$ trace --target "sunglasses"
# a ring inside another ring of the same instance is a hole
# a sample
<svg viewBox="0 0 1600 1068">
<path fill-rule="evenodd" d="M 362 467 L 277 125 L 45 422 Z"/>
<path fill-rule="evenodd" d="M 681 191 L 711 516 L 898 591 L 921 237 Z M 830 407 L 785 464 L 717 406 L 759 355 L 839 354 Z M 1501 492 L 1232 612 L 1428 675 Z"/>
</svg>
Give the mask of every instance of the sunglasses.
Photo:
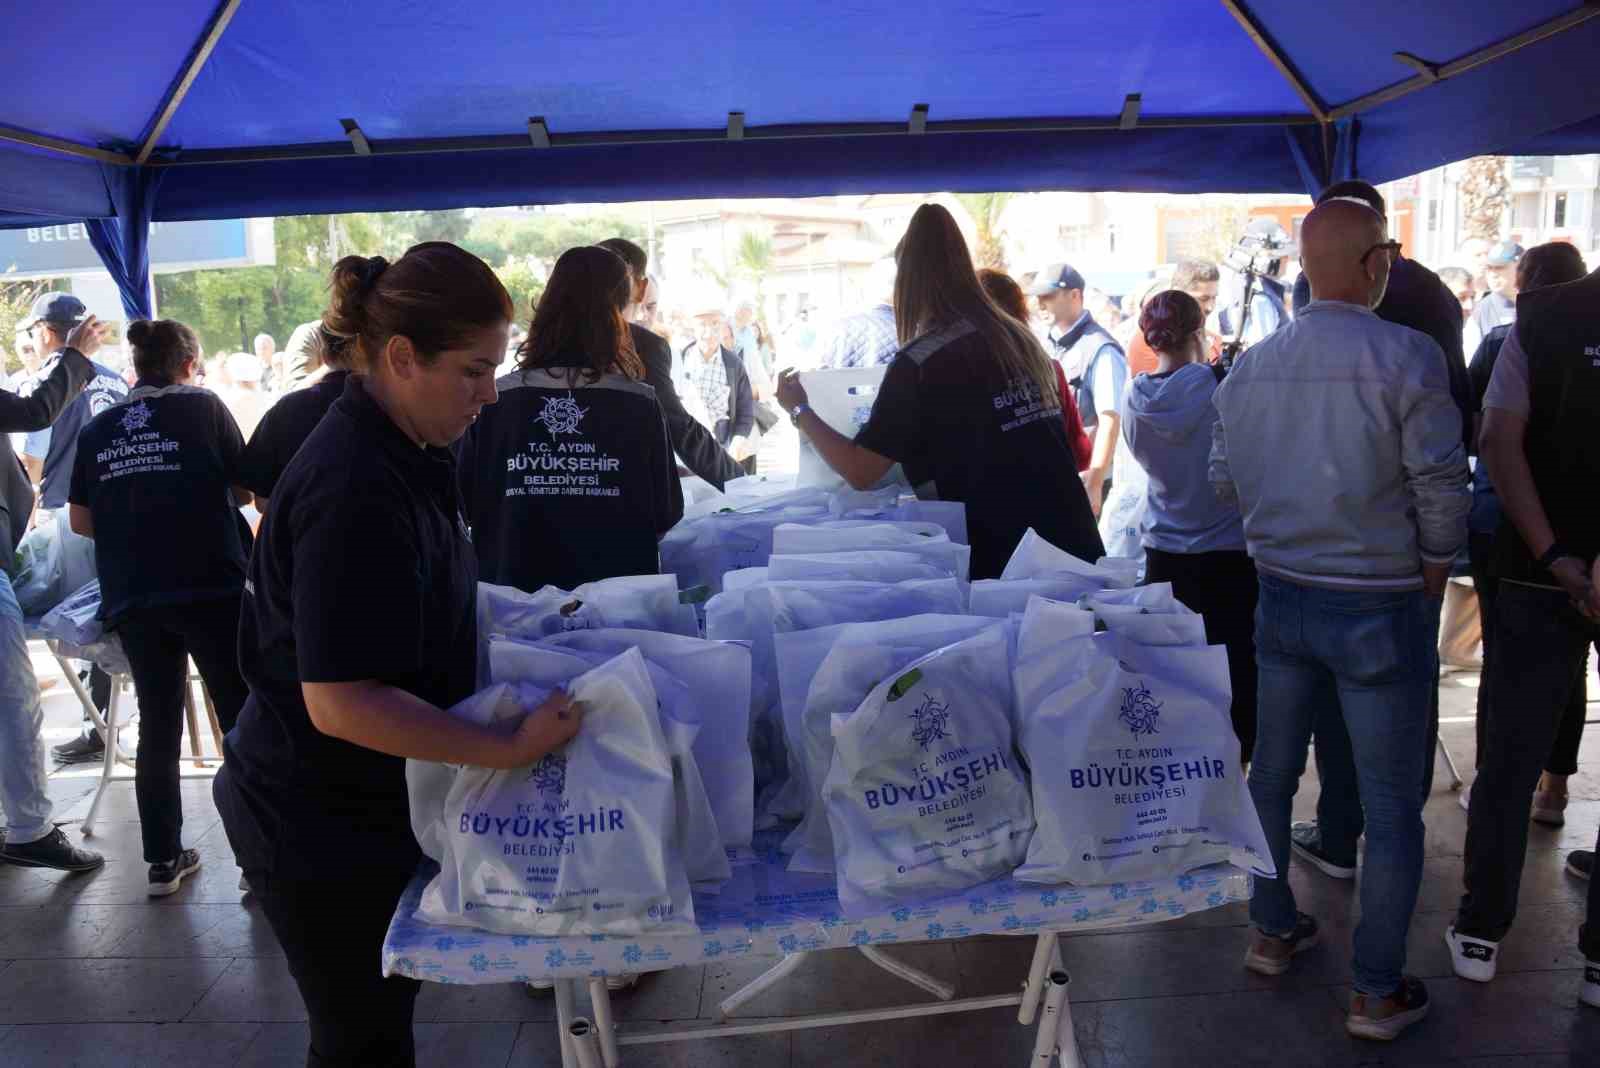
<svg viewBox="0 0 1600 1068">
<path fill-rule="evenodd" d="M 1382 250 L 1387 254 L 1388 259 L 1391 264 L 1398 258 L 1402 250 L 1402 243 L 1393 239 L 1375 244 L 1365 251 L 1359 261 L 1364 265 L 1369 257 L 1375 252 Z"/>
</svg>

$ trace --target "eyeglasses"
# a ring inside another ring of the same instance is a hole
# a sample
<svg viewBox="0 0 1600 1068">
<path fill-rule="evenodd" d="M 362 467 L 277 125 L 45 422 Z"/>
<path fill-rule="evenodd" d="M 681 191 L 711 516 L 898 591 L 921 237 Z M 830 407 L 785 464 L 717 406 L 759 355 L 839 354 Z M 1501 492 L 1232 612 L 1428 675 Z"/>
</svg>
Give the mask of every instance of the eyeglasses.
<svg viewBox="0 0 1600 1068">
<path fill-rule="evenodd" d="M 1375 252 L 1382 250 L 1387 254 L 1388 259 L 1391 264 L 1398 258 L 1402 250 L 1402 242 L 1390 240 L 1375 244 L 1365 251 L 1359 261 L 1364 265 L 1369 257 Z"/>
</svg>

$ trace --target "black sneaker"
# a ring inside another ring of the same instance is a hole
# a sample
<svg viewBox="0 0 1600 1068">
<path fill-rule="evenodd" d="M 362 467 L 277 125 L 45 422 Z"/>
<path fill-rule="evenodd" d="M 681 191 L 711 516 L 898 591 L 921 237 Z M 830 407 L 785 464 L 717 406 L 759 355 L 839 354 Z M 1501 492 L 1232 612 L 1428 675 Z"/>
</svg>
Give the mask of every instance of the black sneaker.
<svg viewBox="0 0 1600 1068">
<path fill-rule="evenodd" d="M 73 846 L 59 827 L 43 838 L 26 844 L 16 845 L 0 840 L 0 860 L 18 866 L 44 868 L 73 872 L 85 872 L 100 868 L 105 862 L 101 855 Z"/>
<path fill-rule="evenodd" d="M 1341 858 L 1334 858 L 1323 852 L 1318 824 L 1313 821 L 1304 821 L 1291 824 L 1291 846 L 1293 853 L 1330 877 L 1342 880 L 1353 880 L 1358 872 L 1354 857 L 1347 863 Z"/>
<path fill-rule="evenodd" d="M 194 849 L 187 849 L 172 861 L 150 865 L 148 880 L 148 895 L 152 897 L 165 896 L 175 893 L 180 887 L 182 879 L 199 870 L 201 865 L 199 852 Z"/>
<path fill-rule="evenodd" d="M 1591 878 L 1595 855 L 1594 851 L 1584 850 L 1575 850 L 1568 854 L 1565 867 L 1568 873 L 1580 879 L 1587 880 Z"/>
<path fill-rule="evenodd" d="M 105 750 L 104 743 L 97 731 L 92 730 L 78 738 L 53 748 L 52 755 L 57 763 L 65 765 L 84 763 L 99 762 L 103 759 Z"/>
</svg>

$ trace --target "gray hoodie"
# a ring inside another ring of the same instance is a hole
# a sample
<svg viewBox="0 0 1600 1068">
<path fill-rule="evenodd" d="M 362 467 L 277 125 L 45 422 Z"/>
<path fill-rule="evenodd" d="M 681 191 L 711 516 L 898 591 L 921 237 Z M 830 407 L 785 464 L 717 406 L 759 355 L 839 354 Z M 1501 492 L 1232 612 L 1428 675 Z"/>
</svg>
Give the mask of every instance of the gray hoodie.
<svg viewBox="0 0 1600 1068">
<path fill-rule="evenodd" d="M 1208 365 L 1190 364 L 1166 376 L 1138 375 L 1125 393 L 1122 409 L 1122 433 L 1130 450 L 1149 477 L 1148 505 L 1141 531 L 1144 547 L 1164 552 L 1185 554 L 1227 550 L 1244 551 L 1245 543 L 1242 520 L 1236 504 L 1218 498 L 1207 477 L 1213 423 L 1219 418 L 1212 402 L 1218 378 Z"/>
</svg>

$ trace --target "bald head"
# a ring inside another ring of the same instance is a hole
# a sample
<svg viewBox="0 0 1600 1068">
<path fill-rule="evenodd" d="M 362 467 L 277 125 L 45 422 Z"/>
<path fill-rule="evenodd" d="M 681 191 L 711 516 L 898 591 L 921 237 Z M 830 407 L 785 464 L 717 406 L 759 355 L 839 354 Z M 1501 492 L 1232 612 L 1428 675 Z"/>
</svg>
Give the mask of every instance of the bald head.
<svg viewBox="0 0 1600 1068">
<path fill-rule="evenodd" d="M 1351 200 L 1333 198 L 1316 207 L 1303 221 L 1300 238 L 1302 266 L 1311 288 L 1313 299 L 1343 301 L 1374 308 L 1381 300 L 1388 281 L 1390 258 L 1386 252 L 1370 250 L 1386 240 L 1386 226 L 1382 217 L 1368 205 Z"/>
</svg>

